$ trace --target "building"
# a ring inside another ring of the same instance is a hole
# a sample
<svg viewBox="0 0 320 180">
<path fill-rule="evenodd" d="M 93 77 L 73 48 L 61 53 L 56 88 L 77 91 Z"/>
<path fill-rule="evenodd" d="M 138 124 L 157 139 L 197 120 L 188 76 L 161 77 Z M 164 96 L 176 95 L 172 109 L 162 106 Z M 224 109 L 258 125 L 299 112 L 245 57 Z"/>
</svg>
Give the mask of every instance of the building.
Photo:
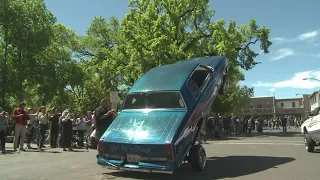
<svg viewBox="0 0 320 180">
<path fill-rule="evenodd" d="M 320 106 L 320 91 L 316 91 L 314 92 L 309 96 L 310 106 L 310 110 L 312 111 L 318 107 Z"/>
<path fill-rule="evenodd" d="M 280 116 L 285 115 L 292 115 L 301 117 L 305 117 L 305 111 L 303 103 L 303 98 L 291 98 L 287 99 L 276 99 L 276 105 L 275 103 L 276 109 L 276 114 Z"/>
<path fill-rule="evenodd" d="M 304 94 L 303 97 L 303 103 L 305 111 L 305 114 L 306 118 L 309 118 L 307 116 L 310 114 L 311 110 L 311 106 L 309 96 L 311 95 Z"/>
<path fill-rule="evenodd" d="M 247 116 L 258 115 L 269 116 L 273 116 L 273 115 L 275 112 L 275 97 L 252 97 L 254 98 L 250 98 L 250 102 L 249 103 L 246 107 L 242 109 L 242 115 Z"/>
<path fill-rule="evenodd" d="M 303 95 L 302 97 L 298 98 L 280 99 L 276 99 L 274 96 L 270 97 L 256 97 L 250 98 L 250 102 L 249 103 L 246 107 L 242 109 L 242 115 L 245 116 L 259 115 L 260 116 L 270 117 L 276 115 L 276 116 L 291 115 L 298 117 L 306 118 L 307 116 L 310 112 L 310 108 L 309 95 Z"/>
</svg>

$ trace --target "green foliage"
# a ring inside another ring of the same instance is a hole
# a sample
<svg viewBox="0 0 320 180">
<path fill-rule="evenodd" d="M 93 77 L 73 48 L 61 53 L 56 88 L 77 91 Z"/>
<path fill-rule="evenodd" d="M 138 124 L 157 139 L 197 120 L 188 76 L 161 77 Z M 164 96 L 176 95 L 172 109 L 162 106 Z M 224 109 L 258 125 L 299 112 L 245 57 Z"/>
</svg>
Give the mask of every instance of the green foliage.
<svg viewBox="0 0 320 180">
<path fill-rule="evenodd" d="M 4 0 L 0 2 L 0 53 L 3 54 L 5 48 L 4 43 L 8 41 L 8 67 L 7 100 L 11 107 L 23 99 L 29 106 L 38 106 L 45 103 L 50 107 L 68 108 L 78 112 L 95 109 L 102 98 L 108 99 L 110 90 L 120 91 L 121 105 L 126 91 L 142 75 L 154 67 L 194 57 L 222 55 L 227 56 L 231 64 L 229 72 L 230 83 L 230 91 L 225 95 L 218 98 L 212 110 L 216 112 L 236 113 L 247 101 L 253 94 L 253 88 L 239 86 L 239 81 L 244 80 L 243 70 L 249 70 L 259 63 L 254 60 L 259 55 L 251 48 L 258 45 L 263 52 L 267 54 L 271 43 L 269 39 L 270 30 L 264 26 L 259 27 L 253 18 L 247 25 L 237 25 L 235 21 L 227 22 L 223 19 L 212 21 L 215 11 L 209 8 L 209 0 L 133 0 L 129 2 L 130 12 L 120 21 L 113 17 L 108 20 L 101 17 L 94 18 L 85 36 L 79 36 L 72 30 L 56 22 L 54 15 L 48 10 L 42 0 L 27 1 L 19 0 L 14 1 Z M 9 31 L 7 39 L 5 36 L 5 31 Z M 2 60 L 0 64 L 3 68 Z"/>
</svg>

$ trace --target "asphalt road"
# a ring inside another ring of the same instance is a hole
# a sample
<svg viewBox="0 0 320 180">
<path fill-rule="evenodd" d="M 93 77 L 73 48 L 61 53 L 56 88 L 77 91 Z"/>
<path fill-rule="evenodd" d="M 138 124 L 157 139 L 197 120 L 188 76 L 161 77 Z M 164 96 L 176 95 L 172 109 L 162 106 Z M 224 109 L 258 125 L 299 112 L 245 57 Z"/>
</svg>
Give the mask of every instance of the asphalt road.
<svg viewBox="0 0 320 180">
<path fill-rule="evenodd" d="M 305 149 L 302 136 L 291 130 L 285 135 L 278 132 L 266 132 L 265 135 L 249 137 L 232 137 L 227 140 L 210 142 L 204 145 L 207 152 L 207 168 L 202 172 L 194 172 L 187 163 L 182 166 L 175 175 L 168 175 L 114 171 L 102 168 L 96 164 L 96 151 L 77 150 L 76 152 L 62 152 L 61 149 L 49 149 L 45 152 L 40 153 L 35 151 L 11 153 L 4 155 L 0 155 L 0 180 L 56 180 L 75 179 L 79 180 L 138 179 L 158 179 L 175 180 L 179 179 L 190 180 L 199 179 L 203 180 L 224 179 L 251 180 L 319 180 L 319 171 L 320 153 L 307 153 Z M 12 144 L 8 144 L 8 150 L 12 150 Z"/>
</svg>

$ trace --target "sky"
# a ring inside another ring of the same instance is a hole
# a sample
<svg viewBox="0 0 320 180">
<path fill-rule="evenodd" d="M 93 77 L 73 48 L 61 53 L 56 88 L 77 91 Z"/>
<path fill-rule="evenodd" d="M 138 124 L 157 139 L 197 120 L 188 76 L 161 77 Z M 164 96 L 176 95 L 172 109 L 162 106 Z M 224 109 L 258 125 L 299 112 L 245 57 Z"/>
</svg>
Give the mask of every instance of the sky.
<svg viewBox="0 0 320 180">
<path fill-rule="evenodd" d="M 271 40 L 273 44 L 270 48 L 270 53 L 266 54 L 260 54 L 256 59 L 260 64 L 256 65 L 252 70 L 244 71 L 246 79 L 241 84 L 254 88 L 255 96 L 276 96 L 276 98 L 295 98 L 303 94 L 310 94 L 315 91 L 320 89 L 320 81 L 312 80 L 302 80 L 306 78 L 313 78 L 320 79 L 320 23 L 319 21 L 320 13 L 319 9 L 320 5 L 320 0 L 307 0 L 303 1 L 297 0 L 284 1 L 274 0 L 263 1 L 249 0 L 211 0 L 210 5 L 216 12 L 212 21 L 223 18 L 228 21 L 235 20 L 240 25 L 248 23 L 252 18 L 256 20 L 260 26 L 264 25 L 271 29 Z M 79 34 L 85 35 L 86 31 L 94 17 L 101 16 L 108 19 L 112 16 L 122 19 L 129 10 L 128 5 L 128 0 L 45 0 L 48 9 L 52 11 L 60 22 L 73 29 Z"/>
</svg>

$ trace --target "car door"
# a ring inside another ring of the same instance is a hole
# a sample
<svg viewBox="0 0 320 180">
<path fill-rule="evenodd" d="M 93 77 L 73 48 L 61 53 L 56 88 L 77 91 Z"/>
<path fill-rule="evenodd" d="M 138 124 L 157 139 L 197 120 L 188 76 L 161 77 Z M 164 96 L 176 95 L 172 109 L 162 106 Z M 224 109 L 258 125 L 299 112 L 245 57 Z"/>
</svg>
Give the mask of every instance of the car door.
<svg viewBox="0 0 320 180">
<path fill-rule="evenodd" d="M 318 107 L 315 111 L 312 117 L 311 116 L 311 121 L 308 126 L 308 131 L 314 140 L 318 141 L 319 143 L 320 141 L 320 113 L 319 115 L 320 108 Z"/>
<path fill-rule="evenodd" d="M 212 86 L 211 77 L 212 79 L 214 73 L 212 68 L 209 67 L 204 65 L 199 65 L 194 71 L 191 76 L 191 80 L 196 87 L 195 90 L 199 93 L 197 107 L 196 105 L 195 109 L 197 116 L 199 119 L 207 108 L 209 98 L 210 98 L 213 91 L 212 88 L 209 88 Z"/>
</svg>

